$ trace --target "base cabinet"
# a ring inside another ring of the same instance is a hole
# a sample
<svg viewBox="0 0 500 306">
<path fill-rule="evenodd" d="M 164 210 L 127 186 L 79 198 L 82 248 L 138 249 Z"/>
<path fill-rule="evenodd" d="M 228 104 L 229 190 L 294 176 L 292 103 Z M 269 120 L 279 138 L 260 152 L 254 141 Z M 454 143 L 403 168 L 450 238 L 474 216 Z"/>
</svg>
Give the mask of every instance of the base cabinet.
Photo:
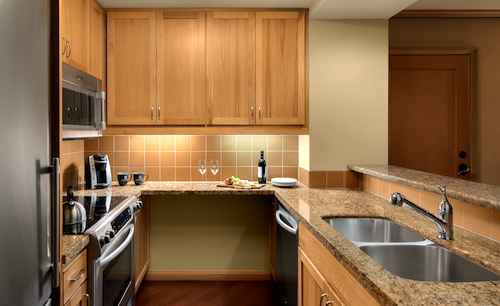
<svg viewBox="0 0 500 306">
<path fill-rule="evenodd" d="M 63 300 L 65 306 L 70 305 L 87 305 L 88 301 L 87 282 L 86 283 L 87 275 L 87 249 L 84 249 L 80 254 L 76 256 L 72 263 L 67 266 L 63 271 L 63 278 L 62 282 L 63 290 Z"/>
<path fill-rule="evenodd" d="M 136 250 L 135 253 L 135 264 L 136 268 L 135 273 L 135 291 L 137 291 L 149 267 L 149 197 L 141 197 L 140 200 L 144 203 L 138 215 L 137 216 L 135 228 L 136 228 L 135 241 Z"/>
<path fill-rule="evenodd" d="M 372 305 L 381 305 L 375 299 L 342 265 L 312 234 L 305 226 L 299 224 L 299 306 L 354 305 L 352 306 L 361 305 L 367 306 Z"/>
</svg>

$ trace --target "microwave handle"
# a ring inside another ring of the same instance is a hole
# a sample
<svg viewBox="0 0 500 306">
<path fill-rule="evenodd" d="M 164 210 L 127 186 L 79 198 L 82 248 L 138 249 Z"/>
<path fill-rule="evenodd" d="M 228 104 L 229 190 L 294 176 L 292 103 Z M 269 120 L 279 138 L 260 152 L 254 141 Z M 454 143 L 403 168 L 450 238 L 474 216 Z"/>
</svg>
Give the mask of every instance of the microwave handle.
<svg viewBox="0 0 500 306">
<path fill-rule="evenodd" d="M 105 130 L 106 128 L 105 117 L 106 119 L 105 110 L 105 97 L 106 95 L 104 91 L 100 91 L 102 92 L 97 92 L 95 95 L 95 99 L 101 101 L 101 105 L 102 121 L 100 122 L 96 122 L 96 129 L 101 130 Z"/>
</svg>

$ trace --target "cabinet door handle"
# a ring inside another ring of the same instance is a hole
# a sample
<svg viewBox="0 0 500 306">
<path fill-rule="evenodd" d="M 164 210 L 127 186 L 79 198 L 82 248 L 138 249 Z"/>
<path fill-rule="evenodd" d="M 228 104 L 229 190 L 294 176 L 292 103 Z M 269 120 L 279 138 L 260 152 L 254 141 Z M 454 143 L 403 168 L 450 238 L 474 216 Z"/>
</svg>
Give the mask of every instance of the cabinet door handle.
<svg viewBox="0 0 500 306">
<path fill-rule="evenodd" d="M 64 37 L 62 37 L 64 48 L 62 54 L 63 56 L 65 54 L 66 50 L 66 44 L 67 46 L 66 41 Z"/>
<path fill-rule="evenodd" d="M 251 119 L 254 119 L 254 108 L 252 105 L 251 110 Z"/>
<path fill-rule="evenodd" d="M 151 107 L 151 120 L 154 120 L 153 109 L 153 107 Z"/>
<path fill-rule="evenodd" d="M 259 111 L 259 120 L 261 120 L 261 109 L 260 105 L 258 109 Z"/>
<path fill-rule="evenodd" d="M 81 274 L 76 278 L 75 279 L 71 279 L 70 282 L 75 282 L 83 277 L 85 273 L 85 269 L 81 269 Z"/>
<path fill-rule="evenodd" d="M 79 111 L 77 107 L 75 109 L 75 120 L 79 120 Z"/>
<path fill-rule="evenodd" d="M 323 298 L 328 296 L 326 295 L 328 294 L 322 294 L 319 302 L 319 306 L 321 306 Z"/>
<path fill-rule="evenodd" d="M 158 120 L 162 119 L 161 118 L 161 114 L 160 111 L 161 113 L 161 109 L 159 106 L 158 109 Z"/>
<path fill-rule="evenodd" d="M 87 302 L 87 306 L 90 306 L 90 297 L 88 293 L 83 295 L 84 297 L 85 295 Z"/>
<path fill-rule="evenodd" d="M 66 58 L 70 57 L 72 49 L 71 44 L 71 42 L 69 41 L 66 42 L 69 44 L 69 51 L 66 57 Z"/>
<path fill-rule="evenodd" d="M 327 301 L 327 304 L 326 302 L 325 306 L 332 305 L 333 305 L 333 301 Z"/>
<path fill-rule="evenodd" d="M 71 120 L 71 108 L 68 107 L 67 111 L 68 119 Z"/>
</svg>

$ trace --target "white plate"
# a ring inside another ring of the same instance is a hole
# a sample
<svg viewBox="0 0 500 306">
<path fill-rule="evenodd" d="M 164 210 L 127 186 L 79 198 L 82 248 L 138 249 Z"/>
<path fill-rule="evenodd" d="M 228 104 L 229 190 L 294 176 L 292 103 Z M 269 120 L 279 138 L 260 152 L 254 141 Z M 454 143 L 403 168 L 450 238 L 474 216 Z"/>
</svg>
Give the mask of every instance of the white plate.
<svg viewBox="0 0 500 306">
<path fill-rule="evenodd" d="M 279 177 L 278 178 L 274 178 L 270 181 L 273 183 L 284 184 L 295 184 L 297 183 L 297 179 L 284 177 Z"/>
<path fill-rule="evenodd" d="M 276 186 L 283 187 L 291 187 L 296 185 L 297 184 L 297 180 L 293 178 L 287 178 L 281 177 L 283 178 L 273 178 L 271 181 L 272 184 Z"/>
</svg>

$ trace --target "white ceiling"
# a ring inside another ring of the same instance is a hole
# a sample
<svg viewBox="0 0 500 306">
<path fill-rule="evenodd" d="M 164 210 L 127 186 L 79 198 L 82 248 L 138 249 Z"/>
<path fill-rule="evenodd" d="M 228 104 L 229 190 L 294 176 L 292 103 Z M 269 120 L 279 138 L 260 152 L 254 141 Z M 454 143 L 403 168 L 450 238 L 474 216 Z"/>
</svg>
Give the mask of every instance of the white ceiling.
<svg viewBox="0 0 500 306">
<path fill-rule="evenodd" d="M 419 10 L 500 10 L 500 0 L 383 0 L 97 0 L 100 5 L 104 8 L 310 8 L 310 19 L 387 19 L 404 9 Z"/>
</svg>

